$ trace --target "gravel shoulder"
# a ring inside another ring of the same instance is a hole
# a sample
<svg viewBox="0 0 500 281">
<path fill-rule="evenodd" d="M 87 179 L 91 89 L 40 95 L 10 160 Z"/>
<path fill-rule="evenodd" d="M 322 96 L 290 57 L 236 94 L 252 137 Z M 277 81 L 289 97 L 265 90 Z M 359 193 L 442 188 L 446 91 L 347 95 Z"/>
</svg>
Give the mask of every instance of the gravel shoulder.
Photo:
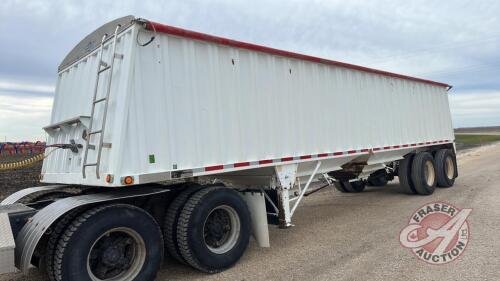
<svg viewBox="0 0 500 281">
<path fill-rule="evenodd" d="M 454 187 L 447 189 L 437 189 L 432 196 L 414 196 L 402 194 L 396 180 L 384 188 L 369 187 L 365 192 L 357 194 L 342 194 L 333 189 L 326 189 L 305 199 L 304 205 L 299 208 L 294 218 L 294 227 L 282 230 L 270 225 L 271 248 L 259 248 L 253 240 L 247 251 L 239 263 L 227 271 L 213 275 L 202 274 L 188 267 L 167 259 L 156 280 L 360 280 L 498 280 L 498 266 L 500 262 L 500 240 L 496 238 L 500 230 L 498 220 L 500 216 L 498 184 L 500 180 L 500 144 L 490 145 L 460 152 L 458 158 L 460 175 Z M 407 223 L 411 214 L 419 207 L 431 201 L 443 201 L 448 202 L 460 208 L 474 208 L 468 220 L 472 237 L 464 254 L 457 261 L 441 266 L 429 265 L 417 259 L 409 250 L 402 247 L 399 241 L 399 232 Z M 33 274 L 27 277 L 19 274 L 2 275 L 0 281 L 43 280 L 37 270 L 33 270 Z"/>
</svg>

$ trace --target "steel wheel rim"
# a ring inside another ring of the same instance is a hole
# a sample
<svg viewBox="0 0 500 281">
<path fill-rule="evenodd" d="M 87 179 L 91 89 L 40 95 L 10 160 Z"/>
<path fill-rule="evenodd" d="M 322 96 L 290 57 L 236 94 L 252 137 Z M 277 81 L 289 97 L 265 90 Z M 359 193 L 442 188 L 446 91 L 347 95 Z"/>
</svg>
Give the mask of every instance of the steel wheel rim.
<svg viewBox="0 0 500 281">
<path fill-rule="evenodd" d="M 448 156 L 446 159 L 446 175 L 448 179 L 453 179 L 455 172 L 454 162 L 453 162 L 452 158 Z"/>
<path fill-rule="evenodd" d="M 110 281 L 126 281 L 133 280 L 140 272 L 145 262 L 146 256 L 146 247 L 143 239 L 135 230 L 125 227 L 119 227 L 107 231 L 96 239 L 89 252 L 87 259 L 87 270 L 92 281 L 101 281 L 105 280 Z M 97 251 L 96 247 L 103 243 L 103 239 L 112 239 L 116 237 L 124 239 L 130 239 L 126 241 L 131 243 L 127 245 L 127 255 L 131 258 L 129 263 L 125 266 L 124 270 L 113 275 L 108 278 L 103 279 L 102 272 L 97 272 L 96 263 L 95 259 L 99 259 L 97 263 L 102 265 L 103 256 L 115 250 L 104 250 L 104 252 L 95 257 Z"/>
<path fill-rule="evenodd" d="M 233 249 L 237 242 L 240 235 L 241 227 L 240 219 L 235 209 L 227 205 L 221 205 L 212 210 L 205 220 L 203 227 L 203 236 L 204 242 L 208 249 L 215 254 L 223 254 Z"/>
<path fill-rule="evenodd" d="M 435 178 L 435 172 L 433 163 L 430 161 L 426 161 L 425 164 L 424 170 L 424 174 L 425 180 L 428 186 L 432 186 L 434 184 Z"/>
</svg>

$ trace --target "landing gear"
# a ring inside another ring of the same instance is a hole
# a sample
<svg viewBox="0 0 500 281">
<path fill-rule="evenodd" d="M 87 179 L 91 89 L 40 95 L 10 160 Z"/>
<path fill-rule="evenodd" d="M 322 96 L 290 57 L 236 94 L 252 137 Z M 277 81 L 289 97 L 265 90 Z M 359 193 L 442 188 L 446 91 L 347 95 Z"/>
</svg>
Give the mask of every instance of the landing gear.
<svg viewBox="0 0 500 281">
<path fill-rule="evenodd" d="M 356 181 L 351 181 L 353 182 L 345 181 L 339 181 L 334 183 L 336 189 L 342 192 L 347 193 L 357 193 L 361 192 L 365 189 L 366 185 L 364 181 L 360 180 Z"/>
</svg>

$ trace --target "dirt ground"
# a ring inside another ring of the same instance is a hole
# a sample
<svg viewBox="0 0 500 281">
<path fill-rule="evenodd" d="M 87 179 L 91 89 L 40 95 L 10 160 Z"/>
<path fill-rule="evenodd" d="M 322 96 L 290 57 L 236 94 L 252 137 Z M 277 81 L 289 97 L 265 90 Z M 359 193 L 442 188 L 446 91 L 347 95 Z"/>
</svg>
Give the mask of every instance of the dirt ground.
<svg viewBox="0 0 500 281">
<path fill-rule="evenodd" d="M 401 194 L 397 180 L 382 188 L 369 187 L 365 192 L 357 194 L 343 194 L 333 189 L 327 189 L 307 198 L 297 212 L 293 219 L 294 227 L 287 229 L 279 229 L 270 225 L 271 248 L 258 248 L 253 240 L 244 256 L 233 268 L 219 274 L 211 275 L 203 274 L 167 259 L 156 280 L 495 280 L 499 280 L 500 250 L 500 224 L 498 220 L 500 216 L 500 192 L 498 191 L 500 179 L 500 144 L 495 144 L 462 152 L 459 156 L 459 176 L 454 187 L 447 189 L 437 189 L 432 196 L 420 196 Z M 443 201 L 448 202 L 460 208 L 472 208 L 473 210 L 468 220 L 471 232 L 471 239 L 464 254 L 457 260 L 449 264 L 437 266 L 428 264 L 417 259 L 409 250 L 402 247 L 399 241 L 399 232 L 405 226 L 413 212 L 419 207 L 431 201 Z M 18 274 L 0 276 L 1 281 L 44 280 L 36 269 L 28 277 Z"/>
<path fill-rule="evenodd" d="M 39 178 L 42 165 L 42 162 L 38 162 L 31 166 L 20 169 L 5 171 L 0 171 L 0 200 L 14 192 L 20 189 L 41 185 L 39 181 Z M 15 155 L 11 156 L 2 154 L 0 157 L 0 163 L 14 162 L 26 159 L 30 157 L 26 155 Z"/>
</svg>

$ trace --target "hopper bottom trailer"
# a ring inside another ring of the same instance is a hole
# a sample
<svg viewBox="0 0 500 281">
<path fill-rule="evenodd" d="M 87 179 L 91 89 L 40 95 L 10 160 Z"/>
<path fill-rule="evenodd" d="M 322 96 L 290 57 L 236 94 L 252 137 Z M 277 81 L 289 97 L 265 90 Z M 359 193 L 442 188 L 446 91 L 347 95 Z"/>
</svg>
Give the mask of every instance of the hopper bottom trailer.
<svg viewBox="0 0 500 281">
<path fill-rule="evenodd" d="M 431 195 L 437 187 L 452 187 L 457 174 L 454 140 L 447 94 L 450 87 L 446 84 L 280 50 L 208 35 L 128 16 L 103 25 L 84 39 L 68 54 L 59 67 L 56 91 L 50 125 L 44 128 L 48 135 L 48 143 L 40 180 L 49 185 L 21 190 L 2 200 L 0 208 L 0 272 L 27 271 L 32 265 L 46 271 L 50 280 L 153 280 L 166 253 L 180 262 L 207 273 L 219 272 L 235 264 L 244 252 L 252 235 L 260 247 L 269 247 L 268 224 L 276 224 L 283 229 L 292 226 L 292 219 L 304 197 L 328 186 L 345 193 L 363 192 L 365 185 L 381 186 L 398 176 L 402 192 L 420 195 Z"/>
</svg>

